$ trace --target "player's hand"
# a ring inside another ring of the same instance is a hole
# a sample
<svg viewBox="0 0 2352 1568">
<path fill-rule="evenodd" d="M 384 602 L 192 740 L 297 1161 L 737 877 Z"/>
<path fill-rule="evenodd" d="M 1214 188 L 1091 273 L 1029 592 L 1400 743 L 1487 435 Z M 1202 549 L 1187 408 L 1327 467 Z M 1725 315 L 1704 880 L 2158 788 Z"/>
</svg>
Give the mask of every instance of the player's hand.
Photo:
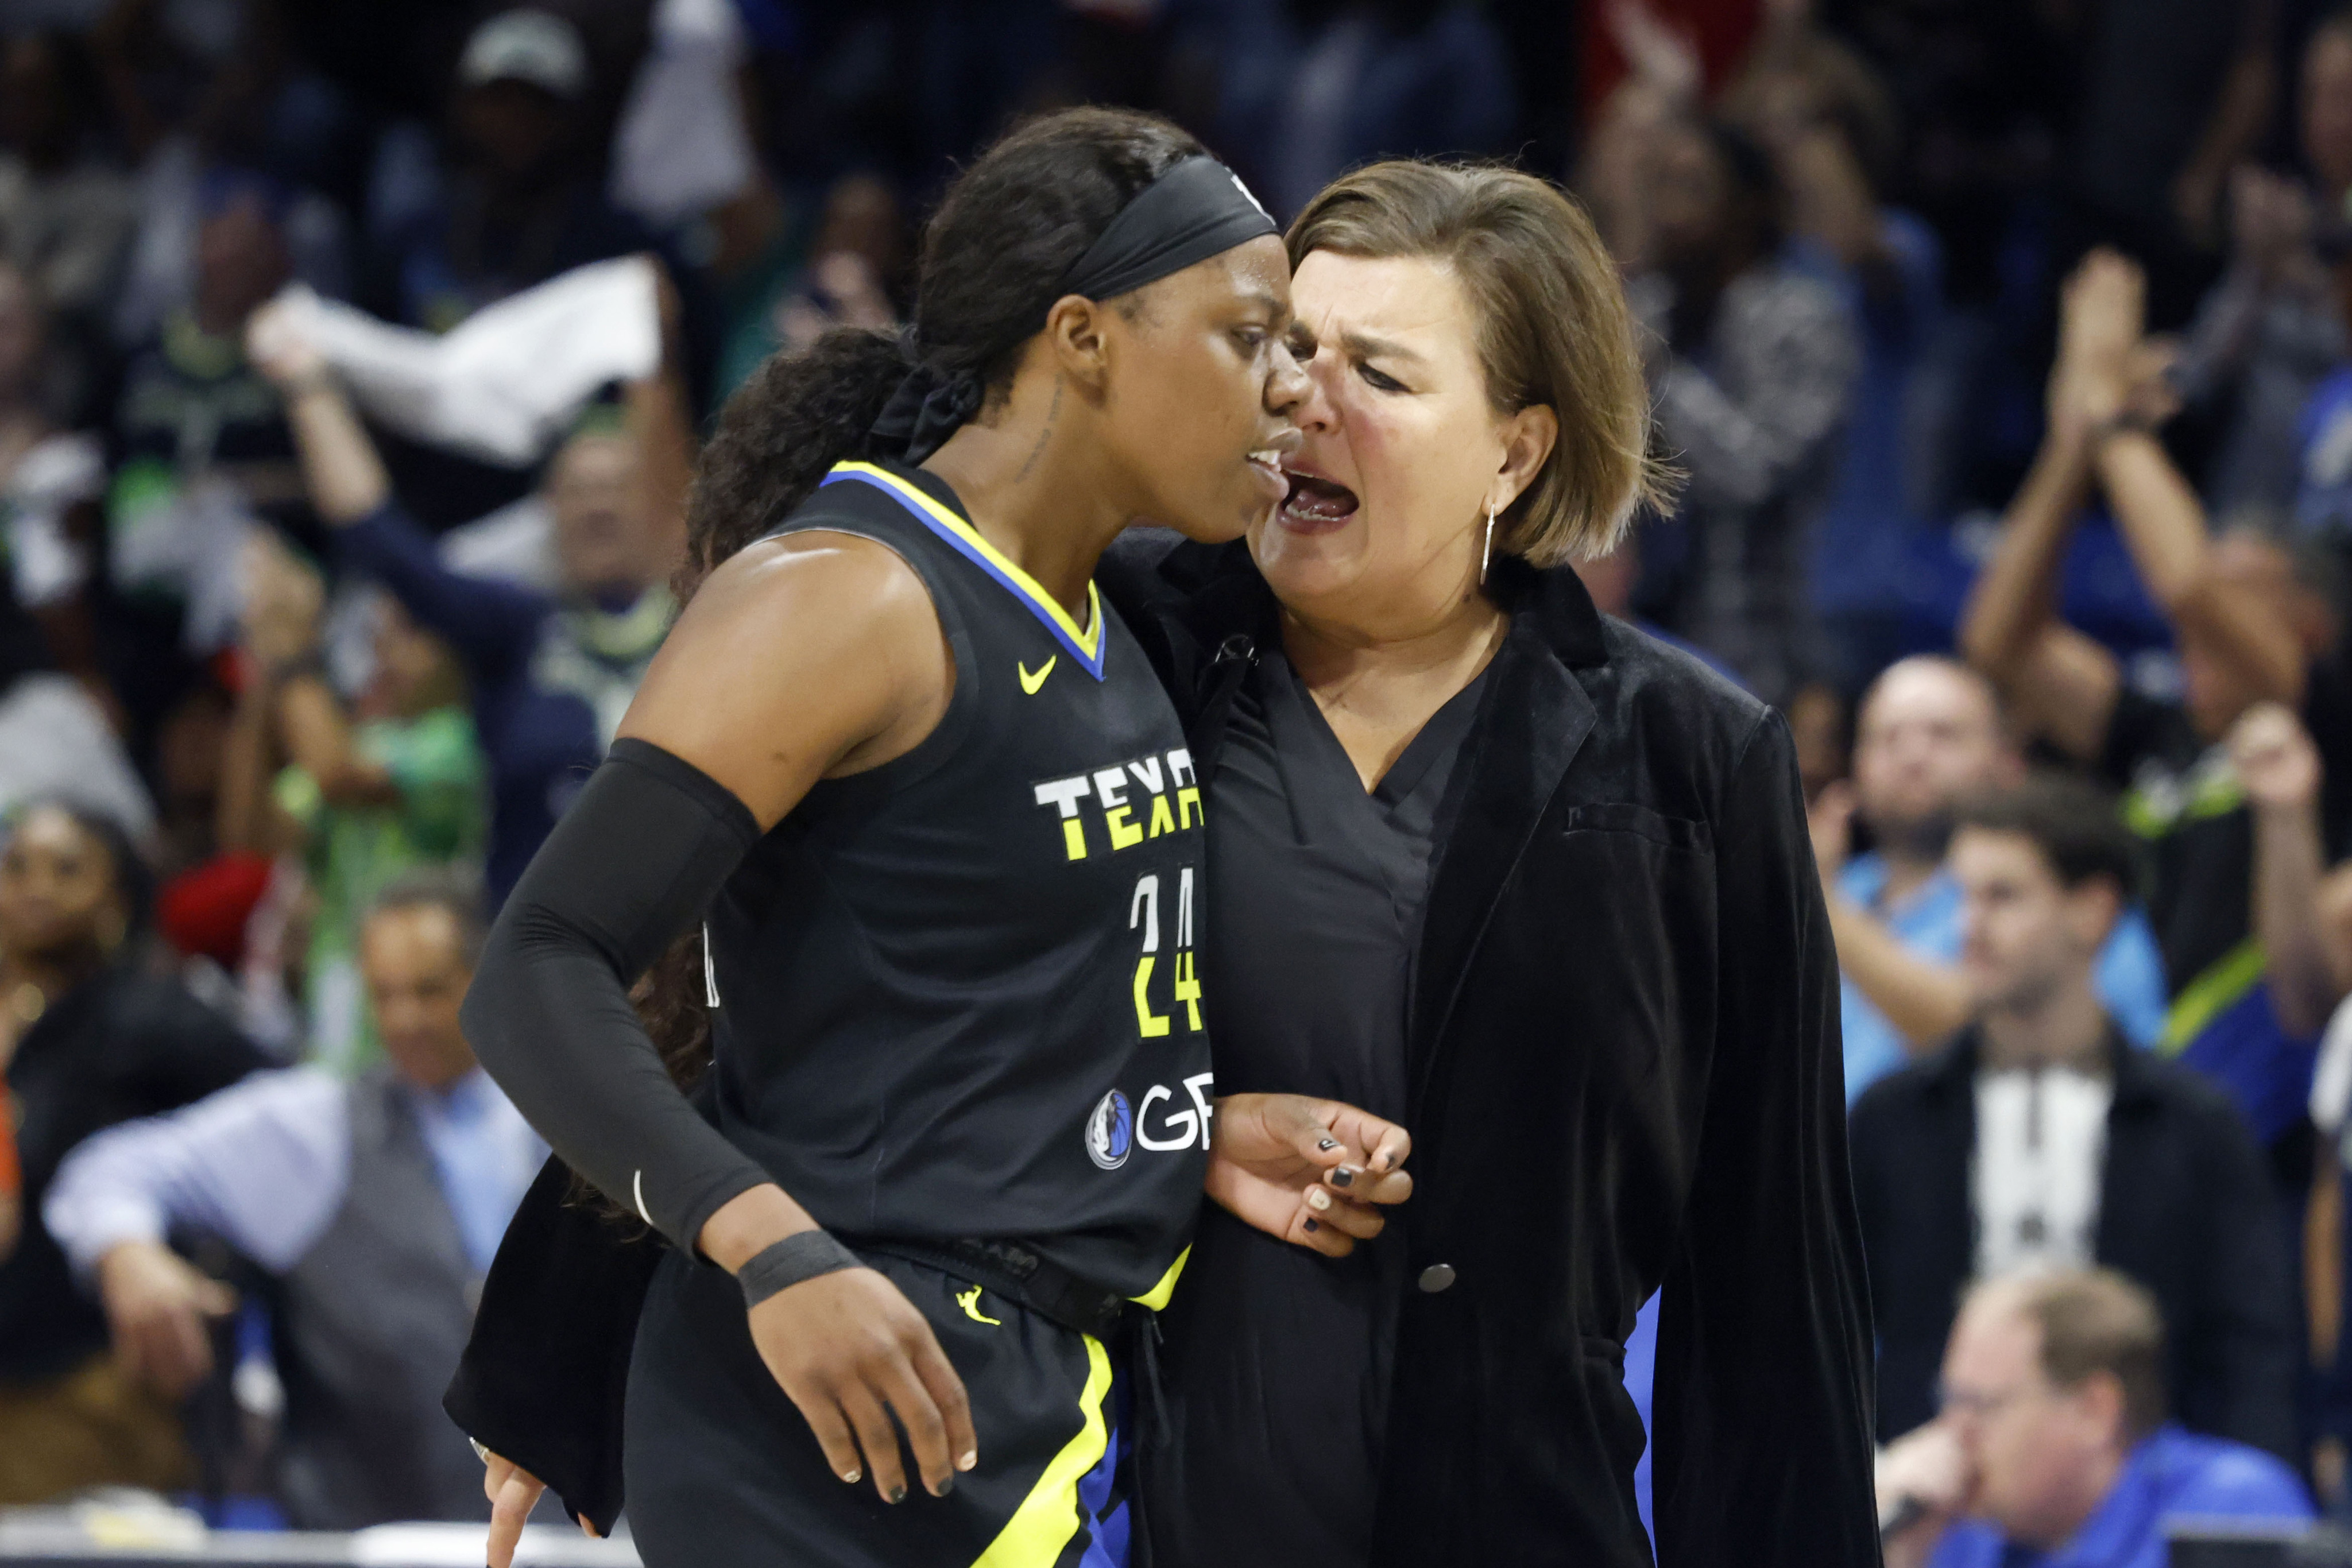
<svg viewBox="0 0 2352 1568">
<path fill-rule="evenodd" d="M 816 1276 L 771 1296 L 749 1313 L 752 1337 L 764 1364 L 812 1427 L 835 1474 L 853 1484 L 867 1475 L 886 1502 L 903 1500 L 908 1484 L 893 1416 L 907 1434 L 922 1485 L 936 1497 L 950 1492 L 955 1471 L 969 1471 L 978 1462 L 976 1439 L 967 1394 L 927 1321 L 889 1280 L 873 1269 L 856 1268 Z"/>
<path fill-rule="evenodd" d="M 1375 1238 L 1386 1224 L 1380 1208 L 1407 1200 L 1413 1179 L 1401 1168 L 1411 1150 L 1406 1130 L 1342 1103 L 1286 1094 L 1236 1094 L 1219 1099 L 1204 1191 L 1243 1221 L 1276 1237 L 1337 1258 L 1351 1252 L 1357 1241 Z"/>
<path fill-rule="evenodd" d="M 117 1360 L 128 1375 L 173 1400 L 182 1397 L 211 1374 L 214 1364 L 208 1322 L 233 1314 L 238 1301 L 234 1291 L 199 1271 L 163 1245 L 134 1239 L 115 1244 L 100 1259 L 96 1273 Z"/>
</svg>

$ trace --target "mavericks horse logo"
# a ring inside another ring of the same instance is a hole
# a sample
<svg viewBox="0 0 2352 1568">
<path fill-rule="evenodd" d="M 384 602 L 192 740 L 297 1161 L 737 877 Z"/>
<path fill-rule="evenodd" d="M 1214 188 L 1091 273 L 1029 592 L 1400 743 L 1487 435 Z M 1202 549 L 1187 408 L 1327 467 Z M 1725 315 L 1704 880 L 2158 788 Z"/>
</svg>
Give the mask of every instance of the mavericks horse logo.
<svg viewBox="0 0 2352 1568">
<path fill-rule="evenodd" d="M 1088 1155 L 1097 1166 L 1108 1171 L 1120 1167 L 1130 1155 L 1134 1139 L 1134 1118 L 1129 1102 L 1120 1091 L 1114 1089 L 1107 1092 L 1089 1115 L 1085 1134 Z"/>
</svg>

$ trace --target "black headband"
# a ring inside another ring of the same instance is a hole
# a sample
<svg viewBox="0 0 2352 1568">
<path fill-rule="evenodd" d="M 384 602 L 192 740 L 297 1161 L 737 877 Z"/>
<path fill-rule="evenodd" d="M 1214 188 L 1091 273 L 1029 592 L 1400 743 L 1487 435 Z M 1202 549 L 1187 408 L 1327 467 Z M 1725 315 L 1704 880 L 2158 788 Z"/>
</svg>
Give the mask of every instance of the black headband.
<svg viewBox="0 0 2352 1568">
<path fill-rule="evenodd" d="M 1128 204 L 1064 276 L 1060 291 L 1102 300 L 1129 292 L 1257 237 L 1279 234 L 1279 228 L 1234 172 L 1212 157 L 1198 155 L 1181 161 Z"/>
<path fill-rule="evenodd" d="M 1076 294 L 1101 301 L 1129 292 L 1251 240 L 1280 230 L 1231 170 L 1207 155 L 1195 155 L 1175 164 L 1127 204 L 1065 274 L 1055 296 Z M 978 371 L 946 372 L 917 361 L 870 431 L 873 450 L 918 465 L 978 413 L 983 400 Z M 919 353 L 910 336 L 905 346 L 913 360 Z"/>
</svg>

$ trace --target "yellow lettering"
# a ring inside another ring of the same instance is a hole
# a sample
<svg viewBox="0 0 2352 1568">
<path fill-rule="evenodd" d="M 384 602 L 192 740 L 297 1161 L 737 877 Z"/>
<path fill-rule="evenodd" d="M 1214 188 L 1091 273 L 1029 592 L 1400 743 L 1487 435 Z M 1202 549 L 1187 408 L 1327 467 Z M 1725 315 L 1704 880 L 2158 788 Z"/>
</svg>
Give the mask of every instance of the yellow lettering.
<svg viewBox="0 0 2352 1568">
<path fill-rule="evenodd" d="M 1087 853 L 1081 821 L 1075 817 L 1062 823 L 1068 860 L 1076 861 L 1085 858 Z"/>
<path fill-rule="evenodd" d="M 1195 818 L 1202 816 L 1200 790 L 1196 788 L 1186 788 L 1178 791 L 1180 827 L 1188 829 L 1193 826 Z"/>
<path fill-rule="evenodd" d="M 1163 833 L 1176 831 L 1174 820 L 1166 795 L 1154 795 L 1151 804 L 1151 813 L 1149 823 L 1149 836 L 1157 837 Z"/>
<path fill-rule="evenodd" d="M 1175 982 L 1173 991 L 1174 999 L 1185 1004 L 1189 1030 L 1198 1032 L 1203 1027 L 1199 1005 L 1202 988 L 1195 976 L 1194 955 L 1189 948 L 1177 953 Z"/>
<path fill-rule="evenodd" d="M 1146 835 L 1143 828 L 1132 823 L 1130 809 L 1123 806 L 1109 810 L 1105 815 L 1114 852 L 1142 842 Z"/>
<path fill-rule="evenodd" d="M 1169 1018 L 1151 1013 L 1147 994 L 1147 988 L 1156 962 L 1154 956 L 1147 955 L 1140 957 L 1134 979 L 1133 997 L 1140 1036 L 1147 1038 L 1163 1037 L 1170 1033 L 1171 1027 Z"/>
</svg>

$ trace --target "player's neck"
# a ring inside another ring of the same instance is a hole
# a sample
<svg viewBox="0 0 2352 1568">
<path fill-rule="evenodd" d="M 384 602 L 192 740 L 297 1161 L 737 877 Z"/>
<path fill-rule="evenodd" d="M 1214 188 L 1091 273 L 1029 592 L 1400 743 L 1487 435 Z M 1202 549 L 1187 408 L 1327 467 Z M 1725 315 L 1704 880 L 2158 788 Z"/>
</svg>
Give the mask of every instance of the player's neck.
<svg viewBox="0 0 2352 1568">
<path fill-rule="evenodd" d="M 1086 442 L 1074 427 L 1082 421 L 1076 397 L 1055 395 L 1055 383 L 1045 377 L 1017 376 L 1005 408 L 989 423 L 964 425 L 922 465 L 952 486 L 982 536 L 1033 579 L 1082 625 L 1088 615 L 1087 587 L 1101 555 L 1131 518 L 1094 443 Z"/>
</svg>

